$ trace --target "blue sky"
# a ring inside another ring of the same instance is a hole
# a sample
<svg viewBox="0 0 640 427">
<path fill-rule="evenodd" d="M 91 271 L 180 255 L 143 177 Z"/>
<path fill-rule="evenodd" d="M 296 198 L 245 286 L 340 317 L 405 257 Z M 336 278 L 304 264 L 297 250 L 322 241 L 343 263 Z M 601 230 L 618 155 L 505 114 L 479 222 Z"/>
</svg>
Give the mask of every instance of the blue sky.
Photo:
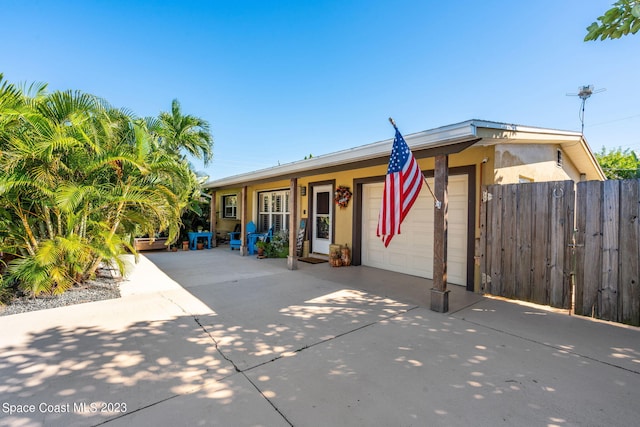
<svg viewBox="0 0 640 427">
<path fill-rule="evenodd" d="M 640 34 L 613 41 L 583 43 L 586 27 L 611 6 L 614 0 L 461 1 L 397 0 L 234 1 L 0 0 L 3 22 L 0 28 L 0 71 L 10 83 L 48 81 L 50 90 L 76 89 L 102 96 L 117 107 L 126 107 L 140 116 L 153 116 L 169 110 L 172 98 L 180 101 L 184 112 L 209 120 L 215 141 L 214 160 L 206 169 L 199 161 L 193 164 L 214 179 L 315 156 L 391 138 L 394 133 L 386 118 L 393 116 L 403 134 L 409 134 L 474 118 L 494 121 L 579 131 L 579 98 L 565 95 L 588 83 L 607 90 L 592 96 L 586 104 L 585 136 L 595 152 L 603 146 L 629 148 L 640 152 L 640 54 Z"/>
</svg>

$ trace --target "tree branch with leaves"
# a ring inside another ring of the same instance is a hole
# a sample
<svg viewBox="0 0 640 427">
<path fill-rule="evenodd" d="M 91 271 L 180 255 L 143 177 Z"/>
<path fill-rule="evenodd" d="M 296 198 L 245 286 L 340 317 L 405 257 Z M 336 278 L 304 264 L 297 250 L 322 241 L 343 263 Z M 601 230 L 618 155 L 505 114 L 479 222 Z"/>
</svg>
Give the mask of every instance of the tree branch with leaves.
<svg viewBox="0 0 640 427">
<path fill-rule="evenodd" d="M 597 22 L 593 22 L 587 29 L 587 34 L 583 40 L 586 41 L 612 39 L 617 39 L 630 34 L 636 34 L 640 29 L 640 0 L 619 0 L 613 4 L 613 7 L 608 10 L 601 16 L 597 18 Z"/>
<path fill-rule="evenodd" d="M 628 149 L 624 150 L 619 148 L 608 150 L 603 147 L 599 153 L 595 153 L 596 158 L 608 179 L 631 179 L 640 178 L 640 161 L 634 151 Z"/>
</svg>

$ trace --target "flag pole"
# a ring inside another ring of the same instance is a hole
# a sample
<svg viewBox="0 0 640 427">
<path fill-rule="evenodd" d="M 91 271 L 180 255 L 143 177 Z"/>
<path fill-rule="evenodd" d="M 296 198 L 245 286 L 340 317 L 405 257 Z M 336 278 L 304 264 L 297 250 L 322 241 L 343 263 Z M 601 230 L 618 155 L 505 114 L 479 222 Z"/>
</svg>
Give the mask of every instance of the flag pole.
<svg viewBox="0 0 640 427">
<path fill-rule="evenodd" d="M 441 203 L 436 197 L 427 180 L 425 176 L 423 174 L 423 180 L 431 194 L 435 201 L 435 206 L 437 209 L 441 209 Z M 389 117 L 389 121 L 396 131 L 398 131 L 395 121 L 392 117 Z"/>
</svg>

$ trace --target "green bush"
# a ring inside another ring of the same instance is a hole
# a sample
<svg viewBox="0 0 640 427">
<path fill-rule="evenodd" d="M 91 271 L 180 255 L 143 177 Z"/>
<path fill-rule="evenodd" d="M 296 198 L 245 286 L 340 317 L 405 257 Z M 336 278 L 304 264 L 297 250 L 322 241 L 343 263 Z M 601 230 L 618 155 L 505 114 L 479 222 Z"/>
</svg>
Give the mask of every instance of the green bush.
<svg viewBox="0 0 640 427">
<path fill-rule="evenodd" d="M 289 236 L 287 230 L 282 230 L 275 233 L 271 240 L 267 244 L 265 249 L 265 253 L 267 257 L 274 258 L 286 258 L 289 253 Z"/>
<path fill-rule="evenodd" d="M 4 280 L 0 274 L 0 306 L 5 305 L 11 302 L 15 298 L 13 297 L 19 296 L 20 292 L 16 285 L 15 281 Z"/>
</svg>

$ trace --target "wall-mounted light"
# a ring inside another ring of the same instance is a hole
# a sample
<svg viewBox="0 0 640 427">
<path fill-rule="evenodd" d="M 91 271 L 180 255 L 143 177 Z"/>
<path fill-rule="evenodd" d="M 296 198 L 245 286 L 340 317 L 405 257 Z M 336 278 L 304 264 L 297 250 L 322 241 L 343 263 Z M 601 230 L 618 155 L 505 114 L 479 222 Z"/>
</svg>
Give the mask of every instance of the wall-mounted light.
<svg viewBox="0 0 640 427">
<path fill-rule="evenodd" d="M 301 196 L 306 196 L 307 192 L 307 187 L 305 186 L 300 186 L 300 192 Z"/>
</svg>

